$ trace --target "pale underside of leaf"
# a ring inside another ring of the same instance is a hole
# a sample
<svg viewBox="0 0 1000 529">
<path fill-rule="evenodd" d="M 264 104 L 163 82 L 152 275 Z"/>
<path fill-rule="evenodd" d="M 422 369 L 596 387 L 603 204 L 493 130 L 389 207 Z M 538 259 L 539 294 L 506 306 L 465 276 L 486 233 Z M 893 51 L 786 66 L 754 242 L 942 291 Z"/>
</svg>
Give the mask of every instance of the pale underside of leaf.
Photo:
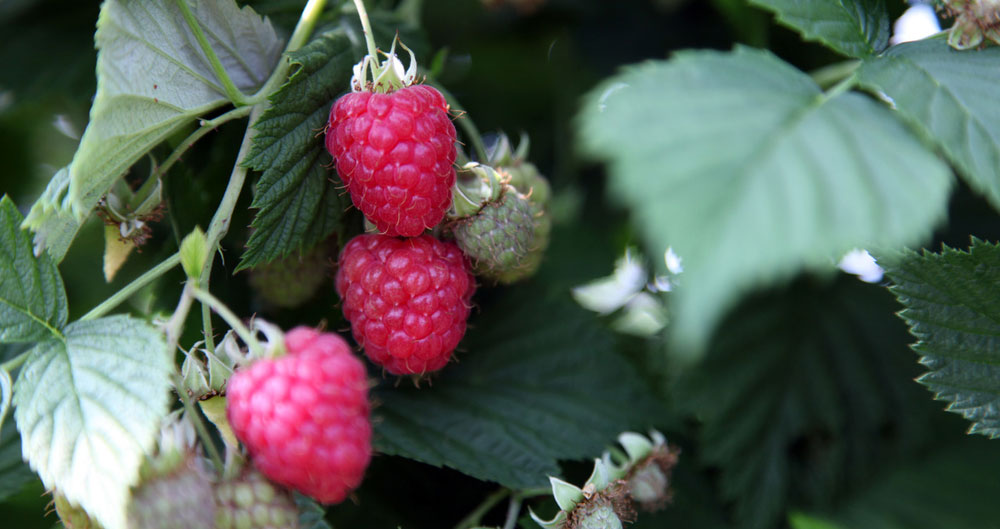
<svg viewBox="0 0 1000 529">
<path fill-rule="evenodd" d="M 985 195 L 994 207 L 1000 211 L 1000 90 L 1000 48 L 990 47 L 980 50 L 958 51 L 951 48 L 943 37 L 897 45 L 879 57 L 866 61 L 859 70 L 859 81 L 877 94 L 887 96 L 895 108 L 920 133 L 939 146 L 973 189 Z"/>
<path fill-rule="evenodd" d="M 672 336 L 676 355 L 697 356 L 720 316 L 743 293 L 787 278 L 804 268 L 829 271 L 849 249 L 884 246 L 896 247 L 921 241 L 943 216 L 952 180 L 948 168 L 907 132 L 884 107 L 854 92 L 826 99 L 806 76 L 767 53 L 740 48 L 732 53 L 706 52 L 685 53 L 666 63 L 647 63 L 609 81 L 593 92 L 583 111 L 583 143 L 590 152 L 610 162 L 612 193 L 630 207 L 655 256 L 671 246 L 686 264 L 673 296 Z"/>
<path fill-rule="evenodd" d="M 145 1 L 108 0 L 102 6 L 96 37 L 98 50 L 98 86 L 88 125 L 69 169 L 72 210 L 77 220 L 83 219 L 117 178 L 151 148 L 194 119 L 227 103 L 221 84 L 174 0 Z M 192 10 L 229 76 L 240 90 L 248 93 L 260 86 L 269 74 L 281 53 L 281 43 L 268 21 L 260 17 L 248 7 L 240 9 L 233 0 L 192 2 Z"/>
<path fill-rule="evenodd" d="M 62 280 L 54 262 L 45 253 L 36 258 L 33 253 L 30 233 L 21 229 L 22 219 L 21 215 L 11 200 L 5 196 L 0 201 L 0 342 L 28 342 L 41 340 L 57 335 L 66 322 L 68 313 L 66 297 Z"/>
<path fill-rule="evenodd" d="M 399 455 L 437 466 L 448 466 L 475 477 L 518 489 L 546 484 L 547 476 L 559 474 L 557 460 L 594 457 L 623 430 L 648 428 L 643 415 L 656 408 L 634 370 L 612 351 L 613 344 L 607 332 L 595 326 L 590 316 L 567 301 L 537 301 L 531 303 L 505 303 L 491 308 L 491 317 L 480 321 L 459 354 L 460 363 L 447 366 L 431 386 L 419 390 L 396 388 L 376 392 L 381 405 L 374 410 L 377 448 L 382 453 Z M 522 295 L 516 299 L 525 301 L 531 297 Z"/>
<path fill-rule="evenodd" d="M 750 0 L 752 3 L 775 12 L 779 22 L 799 32 L 808 40 L 817 41 L 847 56 L 861 58 L 874 55 L 887 47 L 890 35 L 890 20 L 883 0 Z"/>
<path fill-rule="evenodd" d="M 172 364 L 162 332 L 146 323 L 126 316 L 113 317 L 73 323 L 66 328 L 65 340 L 53 339 L 40 343 L 31 351 L 15 385 L 15 416 L 22 438 L 23 455 L 41 478 L 46 487 L 58 489 L 70 501 L 80 505 L 107 529 L 122 529 L 125 525 L 125 510 L 130 487 L 137 481 L 140 464 L 153 445 L 160 422 L 167 412 L 169 397 L 168 389 Z"/>
<path fill-rule="evenodd" d="M 906 308 L 899 315 L 909 323 L 912 333 L 920 340 L 912 347 L 922 356 L 920 362 L 930 370 L 917 380 L 935 393 L 935 398 L 949 402 L 947 409 L 960 414 L 972 422 L 969 433 L 978 433 L 994 438 L 1000 436 L 1000 309 L 1000 246 L 976 240 L 968 253 L 945 247 L 941 254 L 908 252 L 888 262 L 887 272 L 894 282 L 892 291 Z"/>
</svg>

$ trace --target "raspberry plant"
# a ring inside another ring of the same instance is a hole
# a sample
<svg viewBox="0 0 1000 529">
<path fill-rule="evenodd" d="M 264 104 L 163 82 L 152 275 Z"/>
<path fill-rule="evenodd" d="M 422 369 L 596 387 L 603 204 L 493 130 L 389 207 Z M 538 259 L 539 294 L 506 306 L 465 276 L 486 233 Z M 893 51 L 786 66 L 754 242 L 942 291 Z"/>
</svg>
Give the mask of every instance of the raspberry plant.
<svg viewBox="0 0 1000 529">
<path fill-rule="evenodd" d="M 994 526 L 1000 428 L 996 209 L 1000 209 L 1000 17 L 996 0 L 918 1 L 944 31 L 898 44 L 903 0 L 523 1 L 135 0 L 65 3 L 37 0 L 0 6 L 0 23 L 9 44 L 0 54 L 0 147 L 5 165 L 0 214 L 0 518 L 13 527 L 174 527 L 641 528 L 978 528 Z M 874 256 L 886 275 L 867 284 L 837 270 L 839 259 L 862 248 Z"/>
</svg>

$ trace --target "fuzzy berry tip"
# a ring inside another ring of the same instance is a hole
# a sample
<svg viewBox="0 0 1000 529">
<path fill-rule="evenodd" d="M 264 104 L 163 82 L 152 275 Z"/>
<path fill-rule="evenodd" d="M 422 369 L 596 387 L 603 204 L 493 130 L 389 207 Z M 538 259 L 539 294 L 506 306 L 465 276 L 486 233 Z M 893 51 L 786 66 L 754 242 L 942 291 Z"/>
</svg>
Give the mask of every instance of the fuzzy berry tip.
<svg viewBox="0 0 1000 529">
<path fill-rule="evenodd" d="M 368 383 L 364 365 L 352 352 L 349 345 L 338 335 L 300 326 L 285 335 L 286 356 L 258 361 L 235 372 L 227 386 L 227 415 L 237 437 L 244 443 L 256 467 L 272 481 L 299 491 L 323 503 L 338 503 L 360 484 L 371 456 L 371 426 L 369 418 Z"/>
<path fill-rule="evenodd" d="M 371 360 L 395 375 L 422 374 L 440 369 L 447 363 L 464 334 L 475 284 L 467 259 L 454 243 L 440 241 L 428 235 L 406 239 L 370 234 L 355 237 L 343 249 L 336 278 L 336 288 L 341 298 L 344 316 L 351 324 L 353 334 Z"/>
<path fill-rule="evenodd" d="M 448 114 L 448 105 L 439 91 L 427 85 L 414 85 L 387 93 L 367 92 L 351 92 L 338 99 L 331 109 L 327 128 L 326 147 L 335 160 L 336 169 L 351 196 L 353 203 L 384 235 L 414 237 L 440 223 L 451 204 L 451 189 L 455 181 L 456 130 Z"/>
</svg>

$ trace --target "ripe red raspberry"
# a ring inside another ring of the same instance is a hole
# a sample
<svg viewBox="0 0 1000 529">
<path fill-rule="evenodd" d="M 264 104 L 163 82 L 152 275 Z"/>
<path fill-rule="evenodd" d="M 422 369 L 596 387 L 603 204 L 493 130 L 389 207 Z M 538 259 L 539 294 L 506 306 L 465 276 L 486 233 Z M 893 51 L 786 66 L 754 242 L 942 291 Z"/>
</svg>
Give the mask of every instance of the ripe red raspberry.
<svg viewBox="0 0 1000 529">
<path fill-rule="evenodd" d="M 350 193 L 354 204 L 384 235 L 414 237 L 442 220 L 451 203 L 451 189 L 455 181 L 456 130 L 447 113 L 447 102 L 435 88 L 423 85 L 414 85 L 387 93 L 353 92 L 342 96 L 331 108 L 325 145 L 335 159 L 337 171 Z"/>
<path fill-rule="evenodd" d="M 343 249 L 335 282 L 342 300 L 344 317 L 351 322 L 353 334 L 369 358 L 393 374 L 421 374 L 440 369 L 445 365 L 464 334 L 475 284 L 467 260 L 455 244 L 438 240 L 428 235 L 407 239 L 369 234 L 355 237 Z"/>
<path fill-rule="evenodd" d="M 299 326 L 284 336 L 288 354 L 279 358 L 259 360 L 236 371 L 227 384 L 227 416 L 236 435 L 244 444 L 258 469 L 276 483 L 295 489 L 324 503 L 341 502 L 348 493 L 359 485 L 371 456 L 371 427 L 369 419 L 368 383 L 364 366 L 340 336 Z"/>
</svg>

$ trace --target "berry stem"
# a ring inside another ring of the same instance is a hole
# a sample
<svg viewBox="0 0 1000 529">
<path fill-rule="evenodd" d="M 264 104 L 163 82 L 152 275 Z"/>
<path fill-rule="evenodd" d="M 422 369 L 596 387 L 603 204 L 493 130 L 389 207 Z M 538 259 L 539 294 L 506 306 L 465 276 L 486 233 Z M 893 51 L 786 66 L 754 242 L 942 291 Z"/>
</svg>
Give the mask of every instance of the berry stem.
<svg viewBox="0 0 1000 529">
<path fill-rule="evenodd" d="M 520 511 L 521 510 L 522 498 L 516 494 L 510 497 L 508 508 L 507 515 L 503 529 L 515 529 Z"/>
<path fill-rule="evenodd" d="M 377 50 L 372 29 L 366 9 L 363 0 L 353 0 L 357 10 L 362 26 L 368 52 L 372 62 L 377 71 L 380 67 L 380 63 L 378 59 Z"/>
<path fill-rule="evenodd" d="M 248 346 L 252 355 L 257 358 L 262 358 L 264 354 L 264 350 L 261 344 L 250 330 L 235 313 L 234 313 L 220 300 L 207 291 L 195 287 L 192 291 L 193 296 L 201 302 L 205 306 L 209 306 L 226 321 L 226 322 Z"/>
<path fill-rule="evenodd" d="M 251 103 L 246 95 L 242 93 L 232 80 L 209 42 L 186 0 L 176 0 L 176 3 L 189 27 L 193 33 L 202 51 L 206 56 L 230 101 L 237 106 L 244 106 Z"/>
<path fill-rule="evenodd" d="M 473 511 L 454 526 L 454 529 L 469 529 L 481 525 L 481 518 L 501 501 L 505 498 L 511 495 L 512 491 L 506 488 L 501 488 L 490 495 Z"/>
<path fill-rule="evenodd" d="M 127 299 L 136 292 L 175 267 L 180 261 L 180 253 L 177 252 L 140 276 L 92 309 L 79 319 L 82 321 L 101 317 Z"/>
<path fill-rule="evenodd" d="M 196 431 L 211 459 L 218 475 L 222 474 L 224 469 L 223 460 L 213 439 L 207 429 L 201 417 L 191 401 L 190 397 L 184 387 L 183 380 L 178 372 L 174 369 L 173 376 L 173 381 L 186 413 L 194 426 Z"/>
</svg>

